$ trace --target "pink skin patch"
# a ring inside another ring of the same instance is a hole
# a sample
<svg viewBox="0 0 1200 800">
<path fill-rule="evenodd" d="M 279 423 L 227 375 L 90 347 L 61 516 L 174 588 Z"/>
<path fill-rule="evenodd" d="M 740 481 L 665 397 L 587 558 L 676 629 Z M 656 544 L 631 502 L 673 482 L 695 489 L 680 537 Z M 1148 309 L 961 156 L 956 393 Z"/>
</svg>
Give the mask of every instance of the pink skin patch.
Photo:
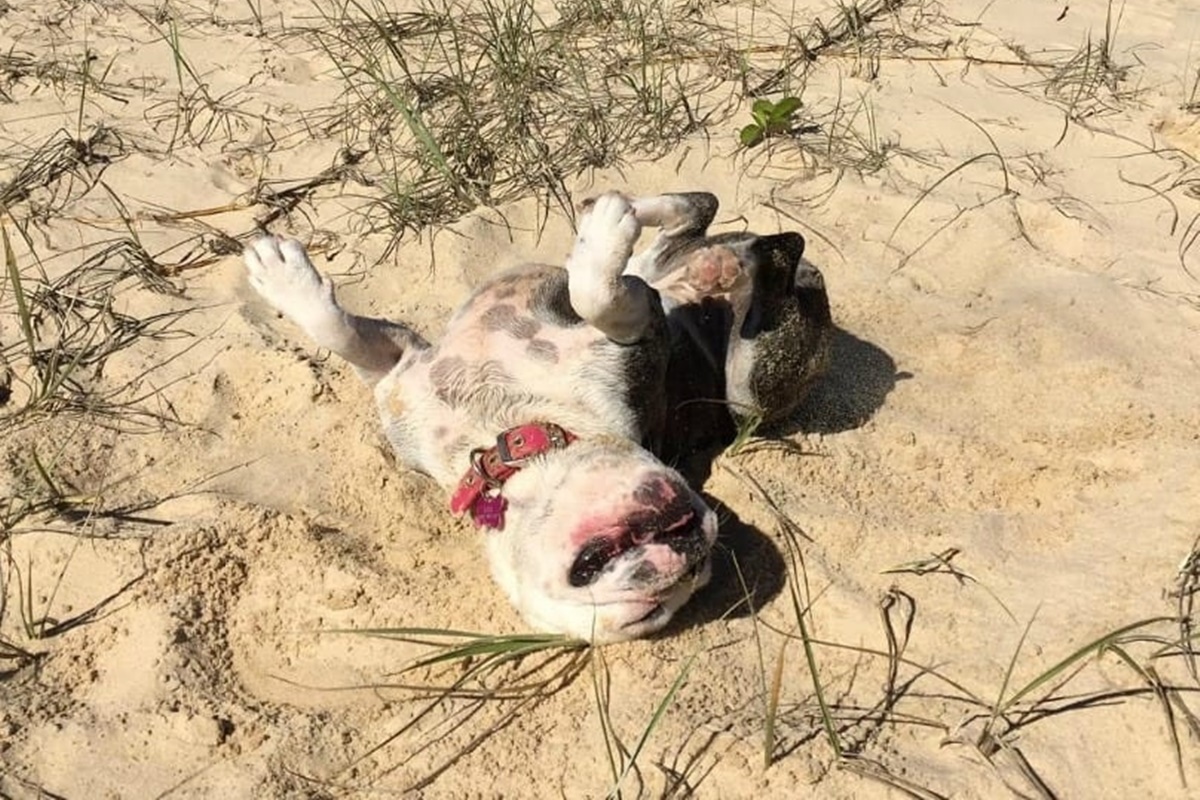
<svg viewBox="0 0 1200 800">
<path fill-rule="evenodd" d="M 656 538 L 654 534 L 686 527 L 695 517 L 688 496 L 683 496 L 669 481 L 660 478 L 652 483 L 643 484 L 634 491 L 632 509 L 613 511 L 611 507 L 595 514 L 583 517 L 571 534 L 570 540 L 573 547 L 578 548 L 597 538 L 612 538 L 617 541 L 628 535 L 633 544 L 644 544 Z M 655 523 L 661 525 L 666 520 L 666 526 L 656 528 Z"/>
</svg>

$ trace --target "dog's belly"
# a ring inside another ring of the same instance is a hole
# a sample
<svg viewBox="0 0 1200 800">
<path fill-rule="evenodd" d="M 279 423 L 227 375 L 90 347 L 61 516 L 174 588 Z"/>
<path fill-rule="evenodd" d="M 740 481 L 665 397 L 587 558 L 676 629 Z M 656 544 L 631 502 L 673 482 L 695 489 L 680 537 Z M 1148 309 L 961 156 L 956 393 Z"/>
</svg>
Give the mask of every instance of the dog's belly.
<svg viewBox="0 0 1200 800">
<path fill-rule="evenodd" d="M 667 341 L 664 334 L 635 345 L 617 345 L 579 318 L 570 307 L 565 272 L 556 267 L 528 266 L 507 273 L 482 287 L 459 308 L 437 344 L 399 367 L 376 386 L 376 397 L 386 434 L 401 460 L 448 485 L 460 478 L 472 448 L 492 444 L 499 431 L 532 421 L 553 421 L 580 436 L 613 435 L 639 442 L 658 431 L 663 413 Z"/>
</svg>

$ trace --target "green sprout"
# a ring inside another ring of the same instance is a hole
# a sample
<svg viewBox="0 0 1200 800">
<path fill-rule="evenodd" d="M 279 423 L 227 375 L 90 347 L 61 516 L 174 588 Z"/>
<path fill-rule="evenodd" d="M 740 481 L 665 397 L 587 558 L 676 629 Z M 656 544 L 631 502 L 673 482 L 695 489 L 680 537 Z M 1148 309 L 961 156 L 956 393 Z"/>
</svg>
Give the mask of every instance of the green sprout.
<svg viewBox="0 0 1200 800">
<path fill-rule="evenodd" d="M 793 96 L 786 96 L 776 102 L 765 99 L 757 99 L 751 107 L 751 114 L 754 121 L 742 129 L 739 136 L 741 144 L 745 147 L 753 147 L 769 137 L 789 132 L 793 126 L 793 116 L 802 104 L 800 98 Z"/>
</svg>

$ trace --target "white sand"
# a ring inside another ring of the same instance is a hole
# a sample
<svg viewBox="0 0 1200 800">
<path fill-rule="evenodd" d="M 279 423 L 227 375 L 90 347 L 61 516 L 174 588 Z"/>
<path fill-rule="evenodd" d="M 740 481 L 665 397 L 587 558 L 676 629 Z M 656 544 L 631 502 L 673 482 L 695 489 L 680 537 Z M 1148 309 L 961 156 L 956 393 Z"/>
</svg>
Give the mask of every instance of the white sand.
<svg viewBox="0 0 1200 800">
<path fill-rule="evenodd" d="M 900 791 L 835 766 L 799 641 L 785 571 L 786 541 L 754 481 L 800 526 L 814 636 L 846 647 L 816 647 L 820 678 L 846 747 L 937 797 L 1039 796 L 1017 765 L 1021 754 L 1057 797 L 1188 797 L 1200 782 L 1200 740 L 1176 705 L 1183 785 L 1165 712 L 1144 679 L 1114 653 L 1089 657 L 1013 709 L 991 764 L 974 745 L 1027 628 L 1005 698 L 1081 646 L 1126 624 L 1177 614 L 1176 573 L 1200 534 L 1200 286 L 1200 248 L 1187 249 L 1200 205 L 1200 115 L 1187 109 L 1196 75 L 1200 1 L 1147 0 L 1124 9 L 1112 55 L 1130 70 L 1116 92 L 1100 90 L 1084 124 L 1065 121 L 1069 99 L 1046 96 L 1046 70 L 1014 65 L 1018 46 L 1035 62 L 1062 63 L 1091 36 L 1104 37 L 1105 1 L 1008 0 L 943 4 L 909 3 L 871 26 L 890 35 L 877 62 L 846 47 L 817 60 L 804 93 L 805 111 L 889 156 L 881 170 L 836 172 L 779 139 L 748 152 L 735 148 L 749 106 L 660 158 L 569 180 L 575 199 L 614 185 L 633 194 L 704 188 L 720 196 L 723 228 L 800 229 L 826 277 L 841 334 L 831 372 L 794 425 L 717 462 L 705 490 L 729 509 L 723 539 L 756 589 L 761 625 L 742 610 L 722 618 L 742 592 L 727 568 L 666 637 L 605 648 L 612 728 L 630 749 L 687 660 L 696 656 L 686 680 L 622 786 L 626 796 L 773 797 L 901 797 Z M 405 727 L 429 702 L 387 685 L 416 647 L 326 631 L 410 625 L 512 634 L 524 627 L 490 581 L 475 531 L 452 520 L 431 480 L 397 468 L 384 453 L 369 395 L 346 366 L 307 349 L 297 332 L 252 297 L 236 257 L 187 260 L 199 232 L 248 233 L 264 205 L 192 218 L 154 216 L 233 204 L 261 179 L 298 183 L 331 166 L 343 142 L 304 125 L 305 111 L 334 104 L 343 86 L 327 57 L 296 31 L 319 20 L 304 0 L 263 0 L 261 36 L 246 3 L 0 2 L 0 50 L 78 66 L 86 45 L 123 97 L 86 96 L 83 132 L 107 124 L 128 150 L 90 191 L 66 178 L 13 203 L 4 220 L 24 275 L 62 274 L 131 230 L 164 262 L 195 265 L 174 277 L 182 297 L 123 287 L 117 310 L 136 316 L 189 307 L 177 327 L 193 336 L 140 343 L 112 358 L 99 385 L 117 385 L 159 364 L 139 385 L 161 391 L 156 410 L 183 423 L 124 434 L 61 417 L 3 430 L 1 488 L 18 504 L 42 485 L 29 465 L 34 452 L 73 493 L 102 495 L 104 509 L 146 502 L 130 519 L 28 517 L 8 539 L 2 637 L 43 656 L 0 680 L 0 796 L 81 798 L 222 797 L 601 796 L 613 786 L 590 668 L 559 692 L 526 701 L 440 701 L 412 728 Z M 407 320 L 430 336 L 477 280 L 522 258 L 561 259 L 571 241 L 570 220 L 530 199 L 479 212 L 386 254 L 388 232 L 366 233 L 359 212 L 374 189 L 333 183 L 272 227 L 324 246 L 348 307 Z M 2 87 L 0 186 L 57 129 L 77 135 L 80 82 L 32 70 Z M 169 46 L 132 8 L 173 10 L 189 64 L 239 114 L 205 118 L 174 137 L 179 82 Z M 739 25 L 747 45 L 772 39 L 781 19 L 832 18 L 825 3 L 698 4 L 706 18 Z M 901 629 L 906 608 L 914 613 L 889 723 L 881 605 L 886 597 Z M 1184 659 L 1135 642 L 1127 652 L 1181 690 L 1174 700 L 1200 714 Z M 37 640 L 22 631 L 16 567 L 34 579 L 34 615 L 80 622 Z M 764 687 L 786 642 L 773 765 L 763 768 Z M 962 576 L 884 572 L 953 549 Z M 20 341 L 8 282 L 0 295 L 0 343 Z M 1049 716 L 1019 712 L 1060 707 L 1100 691 L 1110 698 Z M 1179 625 L 1163 621 L 1144 632 L 1178 639 Z M 931 45 L 898 50 L 902 35 Z M 842 103 L 840 128 L 824 115 Z"/>
</svg>

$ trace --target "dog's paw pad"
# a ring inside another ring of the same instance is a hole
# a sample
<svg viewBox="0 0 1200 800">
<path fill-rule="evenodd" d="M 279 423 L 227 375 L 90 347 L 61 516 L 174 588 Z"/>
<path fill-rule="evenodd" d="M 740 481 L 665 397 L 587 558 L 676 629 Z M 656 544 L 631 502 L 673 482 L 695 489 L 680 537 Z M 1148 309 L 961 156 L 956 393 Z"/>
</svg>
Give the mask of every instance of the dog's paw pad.
<svg viewBox="0 0 1200 800">
<path fill-rule="evenodd" d="M 687 266 L 684 281 L 700 296 L 712 296 L 726 294 L 737 288 L 749 278 L 735 252 L 726 247 L 715 246 L 703 249 L 693 255 Z"/>
</svg>

